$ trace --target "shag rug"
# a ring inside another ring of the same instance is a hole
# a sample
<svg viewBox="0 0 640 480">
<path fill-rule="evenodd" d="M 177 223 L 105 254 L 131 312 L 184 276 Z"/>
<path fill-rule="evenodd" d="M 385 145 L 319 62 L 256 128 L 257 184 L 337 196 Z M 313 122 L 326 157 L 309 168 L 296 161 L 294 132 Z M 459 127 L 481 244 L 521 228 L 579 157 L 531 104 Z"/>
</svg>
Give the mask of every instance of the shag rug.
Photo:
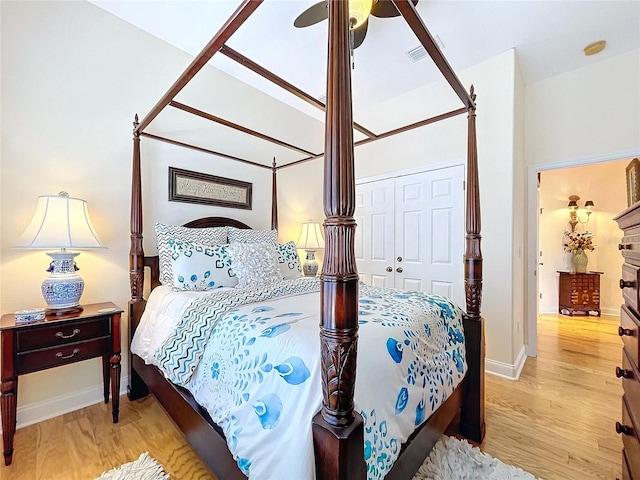
<svg viewBox="0 0 640 480">
<path fill-rule="evenodd" d="M 508 465 L 484 453 L 464 440 L 459 440 L 453 437 L 443 436 L 436 444 L 428 457 L 413 478 L 413 480 L 539 480 L 531 474 L 519 468 Z M 170 476 L 164 472 L 162 466 L 146 452 L 136 460 L 104 473 L 94 480 L 169 480 Z"/>
<path fill-rule="evenodd" d="M 145 451 L 137 460 L 128 463 L 104 473 L 99 477 L 93 480 L 169 480 L 170 476 L 166 474 L 160 464 Z"/>
<path fill-rule="evenodd" d="M 464 440 L 459 440 L 453 437 L 443 436 L 436 444 L 428 457 L 415 475 L 413 480 L 537 480 L 534 476 L 519 468 L 508 465 L 484 453 Z"/>
</svg>

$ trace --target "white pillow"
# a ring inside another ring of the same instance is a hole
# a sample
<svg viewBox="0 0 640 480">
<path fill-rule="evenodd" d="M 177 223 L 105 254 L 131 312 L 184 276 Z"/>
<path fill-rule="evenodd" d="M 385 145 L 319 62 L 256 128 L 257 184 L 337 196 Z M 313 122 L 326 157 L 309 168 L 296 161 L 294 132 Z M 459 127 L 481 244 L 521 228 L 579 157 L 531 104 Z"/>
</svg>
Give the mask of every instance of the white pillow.
<svg viewBox="0 0 640 480">
<path fill-rule="evenodd" d="M 227 243 L 227 227 L 190 228 L 181 226 L 168 226 L 160 223 L 156 223 L 155 228 L 159 258 L 160 282 L 164 285 L 173 286 L 173 277 L 171 269 L 171 250 L 170 241 L 191 242 L 195 242 L 205 245 L 218 245 Z"/>
<path fill-rule="evenodd" d="M 278 234 L 277 230 L 264 230 L 244 229 L 240 229 L 233 227 L 228 227 L 228 233 L 229 243 L 272 243 L 277 246 L 278 242 Z"/>
<path fill-rule="evenodd" d="M 278 268 L 278 258 L 275 245 L 268 242 L 260 243 L 230 243 L 228 249 L 229 255 L 231 259 L 233 270 L 237 277 L 239 287 L 247 287 L 268 284 L 281 281 L 282 277 Z"/>
<path fill-rule="evenodd" d="M 281 275 L 283 279 L 293 279 L 298 278 L 302 275 L 302 270 L 297 250 L 294 241 L 290 241 L 286 243 L 278 245 L 278 264 Z"/>
<path fill-rule="evenodd" d="M 171 247 L 171 258 L 173 289 L 177 291 L 185 290 L 202 291 L 225 287 L 234 287 L 239 283 L 232 269 L 231 262 L 228 252 L 228 245 L 221 245 L 209 246 L 191 242 L 170 241 Z"/>
</svg>

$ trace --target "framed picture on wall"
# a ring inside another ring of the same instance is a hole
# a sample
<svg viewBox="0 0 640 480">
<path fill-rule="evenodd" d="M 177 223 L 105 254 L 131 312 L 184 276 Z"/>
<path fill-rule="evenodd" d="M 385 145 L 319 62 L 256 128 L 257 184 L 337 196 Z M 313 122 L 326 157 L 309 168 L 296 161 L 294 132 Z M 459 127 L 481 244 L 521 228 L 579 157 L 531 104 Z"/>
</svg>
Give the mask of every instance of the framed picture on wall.
<svg viewBox="0 0 640 480">
<path fill-rule="evenodd" d="M 252 183 L 170 167 L 169 168 L 169 201 L 203 204 L 242 209 L 252 209 Z"/>
<path fill-rule="evenodd" d="M 627 197 L 628 207 L 640 201 L 640 161 L 638 158 L 634 158 L 626 168 Z"/>
</svg>

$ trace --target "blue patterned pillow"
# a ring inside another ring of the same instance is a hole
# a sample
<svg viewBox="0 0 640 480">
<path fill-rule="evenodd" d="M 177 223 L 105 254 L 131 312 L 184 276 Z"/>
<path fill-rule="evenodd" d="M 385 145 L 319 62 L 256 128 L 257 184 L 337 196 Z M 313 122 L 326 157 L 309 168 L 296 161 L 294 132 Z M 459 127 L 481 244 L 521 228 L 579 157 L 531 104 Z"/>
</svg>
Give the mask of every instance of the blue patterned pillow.
<svg viewBox="0 0 640 480">
<path fill-rule="evenodd" d="M 169 242 L 171 249 L 171 263 L 173 290 L 178 291 L 186 290 L 197 291 L 202 291 L 225 287 L 234 287 L 239 283 L 231 267 L 231 260 L 228 250 L 228 245 L 221 245 L 209 246 L 191 242 L 182 242 L 173 240 Z"/>
<path fill-rule="evenodd" d="M 294 241 L 290 241 L 286 243 L 278 245 L 278 266 L 283 279 L 293 279 L 301 277 L 302 270 L 297 250 Z"/>
<path fill-rule="evenodd" d="M 159 258 L 160 278 L 160 282 L 164 285 L 173 286 L 172 263 L 172 248 L 170 244 L 171 241 L 186 242 L 194 242 L 204 245 L 219 245 L 227 243 L 227 227 L 190 228 L 181 226 L 170 226 L 159 223 L 156 223 L 155 228 Z"/>
<path fill-rule="evenodd" d="M 229 243 L 272 243 L 277 246 L 278 242 L 278 234 L 277 230 L 264 230 L 244 229 L 240 229 L 233 227 L 228 227 L 228 235 Z"/>
</svg>

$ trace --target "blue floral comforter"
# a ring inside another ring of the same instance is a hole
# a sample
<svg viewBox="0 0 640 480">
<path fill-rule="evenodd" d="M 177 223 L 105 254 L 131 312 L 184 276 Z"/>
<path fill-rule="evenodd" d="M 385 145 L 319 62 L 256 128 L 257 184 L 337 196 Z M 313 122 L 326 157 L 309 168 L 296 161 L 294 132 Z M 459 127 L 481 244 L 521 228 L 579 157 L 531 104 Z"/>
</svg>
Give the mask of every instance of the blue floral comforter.
<svg viewBox="0 0 640 480">
<path fill-rule="evenodd" d="M 144 359 L 159 366 L 170 380 L 187 387 L 225 433 L 229 448 L 244 473 L 254 479 L 313 479 L 315 475 L 311 421 L 321 406 L 319 315 L 319 279 L 303 278 L 264 288 L 249 290 L 234 289 L 203 296 L 189 296 L 177 322 L 163 339 L 154 341 L 159 347 Z M 447 299 L 440 296 L 360 285 L 358 360 L 355 405 L 364 418 L 364 447 L 369 479 L 383 478 L 399 454 L 401 443 L 444 402 L 464 376 L 466 369 L 461 310 Z M 168 294 L 162 303 L 176 311 L 175 294 Z M 137 343 L 135 338 L 131 348 L 136 354 Z"/>
</svg>

